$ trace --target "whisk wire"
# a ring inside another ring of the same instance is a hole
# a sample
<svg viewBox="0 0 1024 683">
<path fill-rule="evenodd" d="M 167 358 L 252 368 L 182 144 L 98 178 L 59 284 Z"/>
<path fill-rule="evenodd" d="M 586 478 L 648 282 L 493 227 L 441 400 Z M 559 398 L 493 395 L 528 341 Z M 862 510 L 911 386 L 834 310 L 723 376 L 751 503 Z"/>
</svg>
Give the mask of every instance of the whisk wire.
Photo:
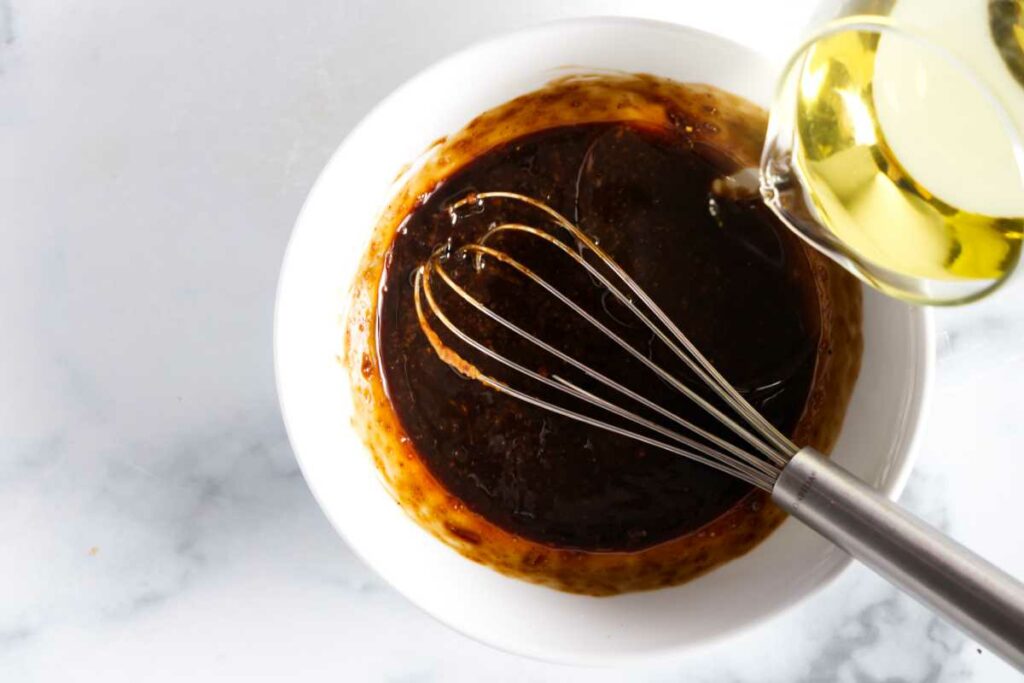
<svg viewBox="0 0 1024 683">
<path fill-rule="evenodd" d="M 796 446 L 754 409 L 714 367 L 678 327 L 635 281 L 594 241 L 560 213 L 551 207 L 528 196 L 512 192 L 494 191 L 470 194 L 451 205 L 451 211 L 473 202 L 479 203 L 489 199 L 510 199 L 524 203 L 545 213 L 560 227 L 567 231 L 577 241 L 597 256 L 601 261 L 658 319 L 684 348 L 686 353 L 660 335 L 663 342 L 729 405 L 760 430 L 778 451 L 767 456 L 782 467 L 797 450 Z M 627 304 L 636 313 L 631 301 L 602 277 L 602 281 L 622 303 Z M 657 334 L 661 331 L 645 320 L 645 324 Z"/>
<path fill-rule="evenodd" d="M 459 372 L 531 405 L 690 459 L 770 491 L 781 470 L 798 449 L 773 427 L 731 386 L 637 283 L 595 242 L 554 209 L 527 196 L 509 192 L 488 192 L 467 195 L 450 206 L 452 214 L 462 206 L 491 199 L 510 199 L 537 208 L 573 238 L 576 248 L 547 230 L 513 221 L 495 225 L 478 242 L 436 251 L 415 273 L 414 291 L 415 307 L 421 328 L 439 357 Z M 752 453 L 674 413 L 503 317 L 459 284 L 445 266 L 450 258 L 469 256 L 478 270 L 488 258 L 509 267 L 551 295 L 636 360 L 719 422 L 752 448 Z M 489 244 L 502 233 L 514 233 L 537 239 L 560 250 L 588 273 L 680 359 L 746 426 L 734 418 L 648 357 L 554 285 L 508 253 Z M 516 362 L 465 332 L 446 315 L 433 290 L 433 278 L 435 274 L 459 299 L 506 330 L 604 386 L 675 423 L 696 439 L 681 433 L 600 396 L 559 375 L 547 376 Z M 483 372 L 444 343 L 429 324 L 427 309 L 447 330 L 468 347 L 512 371 L 556 391 L 632 423 L 672 443 L 569 408 L 517 388 Z M 602 271 L 584 255 L 589 252 L 603 268 Z"/>
<path fill-rule="evenodd" d="M 672 351 L 737 412 L 760 429 L 784 457 L 774 454 L 770 458 L 782 467 L 797 451 L 797 446 L 755 410 L 753 406 L 735 390 L 669 317 L 647 294 L 628 273 L 578 227 L 557 211 L 546 204 L 526 196 L 506 191 L 488 191 L 467 196 L 451 206 L 453 210 L 472 202 L 481 202 L 491 199 L 510 199 L 538 209 L 546 214 L 571 235 L 574 240 L 583 245 L 598 257 L 633 294 L 638 297 L 686 350 L 690 355 L 666 341 Z M 694 359 L 699 370 L 691 365 Z"/>
<path fill-rule="evenodd" d="M 545 342 L 490 309 L 455 282 L 439 262 L 431 259 L 417 275 L 417 297 L 419 288 L 423 288 L 429 307 L 447 329 L 472 348 L 507 367 L 546 385 L 585 401 L 593 403 L 608 411 L 642 425 L 730 465 L 735 463 L 707 446 L 657 424 L 595 395 L 560 377 L 548 378 L 502 355 L 468 335 L 454 324 L 437 303 L 430 286 L 431 274 L 436 272 L 457 295 L 479 311 L 512 332 L 606 386 L 636 401 L 731 453 L 748 465 L 764 474 L 773 475 L 775 470 L 760 459 L 748 454 L 727 441 L 668 410 Z M 495 257 L 515 263 L 536 278 L 529 269 L 500 252 L 494 252 Z M 491 255 L 492 249 L 484 248 L 479 252 Z M 421 316 L 421 323 L 426 325 L 425 316 Z M 562 293 L 557 291 L 557 296 L 562 297 Z"/>
<path fill-rule="evenodd" d="M 742 460 L 768 473 L 773 471 L 760 459 L 747 453 L 725 440 L 676 415 L 547 343 L 503 317 L 471 295 L 450 276 L 435 257 L 428 262 L 426 285 L 429 289 L 429 273 L 434 270 L 456 294 L 480 312 L 520 337 L 605 385 L 633 399 L 726 450 Z M 525 265 L 503 252 L 478 244 L 468 244 L 458 250 L 489 256 L 513 268 L 543 288 L 675 388 L 749 440 L 763 451 L 769 448 L 721 412 L 691 389 L 646 357 L 564 294 Z M 473 345 L 477 350 L 509 367 L 518 366 L 483 345 Z M 572 258 L 579 259 L 577 253 L 563 250 Z M 525 373 L 536 379 L 536 373 L 529 371 Z M 590 270 L 589 264 L 582 264 Z M 427 301 L 434 301 L 429 295 Z"/>
<path fill-rule="evenodd" d="M 499 391 L 532 405 L 578 421 L 688 458 L 765 490 L 770 490 L 774 477 L 744 463 L 729 460 L 702 445 L 599 398 L 559 378 L 564 384 L 549 379 L 495 353 L 454 325 L 436 304 L 430 289 L 422 281 L 428 278 L 429 269 L 424 266 L 417 271 L 414 286 L 414 302 L 421 326 L 427 331 L 429 327 L 422 305 L 421 292 L 426 298 L 433 314 L 454 334 L 463 342 L 491 358 L 546 385 L 594 402 L 644 426 L 708 454 L 702 455 L 563 407 L 519 390 L 500 380 L 479 372 L 471 373 L 474 378 Z M 435 351 L 442 352 L 435 334 L 430 330 L 428 337 Z M 463 360 L 456 368 L 464 373 L 470 365 Z M 447 362 L 452 363 L 451 350 L 443 350 Z"/>
<path fill-rule="evenodd" d="M 576 252 L 549 234 L 529 226 L 510 223 L 497 226 L 487 233 L 478 244 L 465 245 L 464 249 L 486 254 L 512 267 L 543 288 L 630 354 L 658 376 L 698 405 L 767 457 L 774 460 L 775 452 L 755 435 L 732 419 L 675 377 L 646 357 L 573 301 L 525 266 L 503 252 L 488 248 L 483 244 L 489 236 L 502 231 L 518 231 L 541 239 L 558 248 L 584 268 L 625 306 L 643 322 L 645 326 L 680 357 L 692 371 L 707 383 L 712 383 L 691 359 L 677 349 L 669 338 L 630 300 L 601 273 Z M 490 309 L 481 305 L 477 308 L 490 316 Z"/>
</svg>

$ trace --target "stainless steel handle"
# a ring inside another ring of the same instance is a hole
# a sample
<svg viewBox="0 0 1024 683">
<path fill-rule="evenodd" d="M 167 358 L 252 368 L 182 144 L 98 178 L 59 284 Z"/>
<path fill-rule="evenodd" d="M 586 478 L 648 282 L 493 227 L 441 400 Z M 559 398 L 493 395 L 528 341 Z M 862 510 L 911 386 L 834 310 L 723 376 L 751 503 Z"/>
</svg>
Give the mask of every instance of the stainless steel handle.
<svg viewBox="0 0 1024 683">
<path fill-rule="evenodd" d="M 773 499 L 785 510 L 894 584 L 952 622 L 1019 670 L 1024 671 L 1024 584 L 897 506 L 847 471 L 810 448 L 803 448 L 784 468 L 772 492 Z"/>
</svg>

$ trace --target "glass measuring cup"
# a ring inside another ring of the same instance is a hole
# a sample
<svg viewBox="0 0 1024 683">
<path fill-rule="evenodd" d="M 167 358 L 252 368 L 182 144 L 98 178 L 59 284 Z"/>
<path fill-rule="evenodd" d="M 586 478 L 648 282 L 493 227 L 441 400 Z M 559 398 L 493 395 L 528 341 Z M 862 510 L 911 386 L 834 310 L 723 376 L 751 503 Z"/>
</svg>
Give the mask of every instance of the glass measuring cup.
<svg viewBox="0 0 1024 683">
<path fill-rule="evenodd" d="M 891 296 L 919 303 L 946 305 L 973 301 L 995 290 L 1012 274 L 1020 258 L 1024 220 L 1024 0 L 964 0 L 940 4 L 925 0 L 897 0 L 883 3 L 848 3 L 801 44 L 787 63 L 772 107 L 759 178 L 761 197 L 792 230 L 866 282 Z"/>
</svg>

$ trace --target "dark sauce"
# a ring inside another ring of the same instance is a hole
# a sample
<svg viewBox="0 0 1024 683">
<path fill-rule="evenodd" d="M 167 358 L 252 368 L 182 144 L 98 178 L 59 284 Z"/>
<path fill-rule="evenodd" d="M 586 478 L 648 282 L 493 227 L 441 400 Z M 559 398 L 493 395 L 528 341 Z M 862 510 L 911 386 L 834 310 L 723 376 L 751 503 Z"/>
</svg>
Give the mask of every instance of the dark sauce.
<svg viewBox="0 0 1024 683">
<path fill-rule="evenodd" d="M 750 491 L 749 485 L 680 457 L 536 408 L 457 374 L 436 356 L 420 328 L 413 303 L 412 274 L 439 245 L 473 242 L 499 222 L 543 223 L 539 212 L 507 199 L 461 208 L 454 218 L 447 209 L 453 201 L 475 191 L 513 191 L 539 199 L 571 219 L 628 271 L 715 365 L 774 425 L 789 434 L 802 414 L 814 372 L 820 323 L 815 282 L 802 246 L 760 203 L 717 199 L 710 194 L 711 181 L 735 170 L 736 164 L 714 150 L 669 133 L 628 124 L 585 124 L 547 130 L 507 143 L 479 157 L 445 180 L 401 225 L 388 252 L 378 311 L 378 350 L 387 394 L 415 451 L 443 487 L 484 518 L 514 534 L 556 547 L 596 551 L 635 551 L 694 531 L 730 509 Z M 445 267 L 478 298 L 540 337 L 689 420 L 735 441 L 720 425 L 554 299 L 505 268 L 488 263 L 478 272 L 472 259 L 451 259 Z M 554 249 L 522 236 L 506 235 L 492 242 L 527 264 L 673 374 L 696 386 L 682 365 L 579 268 Z M 567 376 L 568 370 L 537 349 L 515 340 L 436 285 L 439 300 L 464 330 L 542 374 Z M 595 416 L 606 417 L 515 376 L 500 366 L 468 351 L 434 319 L 431 327 L 482 371 L 517 386 Z M 574 376 L 586 389 L 597 386 Z"/>
</svg>

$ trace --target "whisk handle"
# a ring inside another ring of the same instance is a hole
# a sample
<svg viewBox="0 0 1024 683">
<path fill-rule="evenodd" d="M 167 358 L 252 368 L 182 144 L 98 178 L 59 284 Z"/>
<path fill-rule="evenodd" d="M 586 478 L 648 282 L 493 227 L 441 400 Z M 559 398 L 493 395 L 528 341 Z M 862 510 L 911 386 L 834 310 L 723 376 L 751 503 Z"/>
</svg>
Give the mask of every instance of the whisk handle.
<svg viewBox="0 0 1024 683">
<path fill-rule="evenodd" d="M 1024 671 L 1024 584 L 932 527 L 906 512 L 850 473 L 812 449 L 804 448 L 796 454 L 779 476 L 772 493 L 773 498 L 782 508 L 891 582 L 953 623 L 1019 670 Z"/>
</svg>

